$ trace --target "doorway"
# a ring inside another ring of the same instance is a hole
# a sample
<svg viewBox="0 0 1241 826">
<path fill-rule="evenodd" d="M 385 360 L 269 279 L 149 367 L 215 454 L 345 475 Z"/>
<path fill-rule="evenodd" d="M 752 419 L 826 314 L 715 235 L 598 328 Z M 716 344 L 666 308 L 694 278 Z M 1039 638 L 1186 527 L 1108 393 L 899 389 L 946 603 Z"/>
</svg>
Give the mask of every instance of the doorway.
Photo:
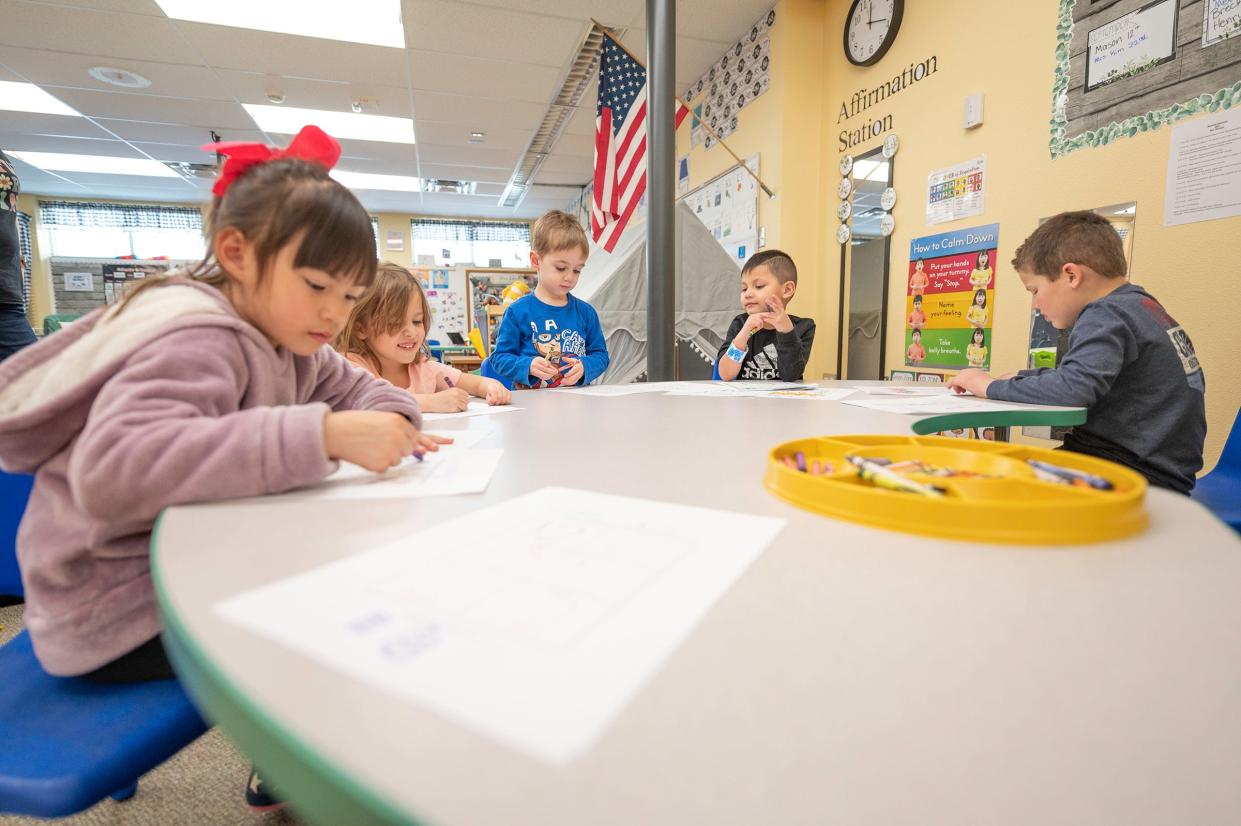
<svg viewBox="0 0 1241 826">
<path fill-rule="evenodd" d="M 881 148 L 877 148 L 855 159 L 853 166 L 854 183 L 850 221 L 852 232 L 847 251 L 842 245 L 841 270 L 841 310 L 837 373 L 841 378 L 855 380 L 880 380 L 885 376 L 885 347 L 887 324 L 890 239 L 881 232 L 881 220 L 886 213 L 881 204 L 882 193 L 891 185 L 893 177 L 893 161 L 883 158 Z"/>
</svg>

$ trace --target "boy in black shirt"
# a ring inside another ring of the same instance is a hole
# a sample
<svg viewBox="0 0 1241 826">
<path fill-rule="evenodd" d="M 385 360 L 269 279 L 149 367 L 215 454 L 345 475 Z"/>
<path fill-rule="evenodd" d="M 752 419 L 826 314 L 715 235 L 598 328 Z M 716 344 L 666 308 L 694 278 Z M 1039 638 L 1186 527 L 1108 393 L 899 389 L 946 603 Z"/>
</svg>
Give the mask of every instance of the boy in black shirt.
<svg viewBox="0 0 1241 826">
<path fill-rule="evenodd" d="M 780 250 L 767 250 L 756 254 L 747 261 L 741 273 L 741 303 L 745 311 L 732 321 L 717 357 L 717 368 L 720 378 L 726 381 L 738 379 L 777 379 L 785 381 L 801 381 L 816 331 L 814 320 L 788 315 L 785 308 L 796 292 L 797 272 L 792 258 Z"/>
</svg>

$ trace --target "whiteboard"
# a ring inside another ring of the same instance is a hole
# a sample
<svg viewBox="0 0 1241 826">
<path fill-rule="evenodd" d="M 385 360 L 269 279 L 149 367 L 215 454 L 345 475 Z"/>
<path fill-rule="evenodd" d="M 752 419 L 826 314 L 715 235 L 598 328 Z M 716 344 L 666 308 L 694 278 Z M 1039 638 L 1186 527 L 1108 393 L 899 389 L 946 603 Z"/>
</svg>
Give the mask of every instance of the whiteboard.
<svg viewBox="0 0 1241 826">
<path fill-rule="evenodd" d="M 705 184 L 691 191 L 681 198 L 727 252 L 739 269 L 751 255 L 757 252 L 757 207 L 759 188 L 755 178 L 739 163 Z M 746 160 L 746 166 L 753 170 L 755 175 L 759 174 L 759 155 L 755 154 Z"/>
<path fill-rule="evenodd" d="M 1086 69 L 1086 91 L 1090 90 L 1116 79 L 1138 73 L 1174 57 L 1177 10 L 1177 0 L 1158 0 L 1091 31 L 1088 36 L 1088 59 Z"/>
</svg>

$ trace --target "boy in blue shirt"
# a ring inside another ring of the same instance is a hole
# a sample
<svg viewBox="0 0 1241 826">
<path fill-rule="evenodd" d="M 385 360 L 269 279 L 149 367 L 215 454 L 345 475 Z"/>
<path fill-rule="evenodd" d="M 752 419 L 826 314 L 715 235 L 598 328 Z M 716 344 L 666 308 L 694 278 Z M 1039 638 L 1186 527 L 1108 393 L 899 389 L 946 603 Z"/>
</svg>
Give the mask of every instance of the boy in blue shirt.
<svg viewBox="0 0 1241 826">
<path fill-rule="evenodd" d="M 505 312 L 489 362 L 494 371 L 517 388 L 566 387 L 589 384 L 607 369 L 609 358 L 597 313 L 592 306 L 569 293 L 577 284 L 590 251 L 584 230 L 575 218 L 559 210 L 551 210 L 536 221 L 532 231 L 531 265 L 537 270 L 538 284 L 532 292 L 512 303 Z"/>
<path fill-rule="evenodd" d="M 949 386 L 985 398 L 1016 402 L 1087 407 L 1087 423 L 1075 427 L 1065 440 L 1064 448 L 1124 464 L 1144 475 L 1151 484 L 1188 494 L 1203 463 L 1203 446 L 1206 429 L 1203 372 L 1188 334 L 1149 293 L 1125 279 L 1127 267 L 1120 238 L 1107 220 L 1091 211 L 1061 213 L 1044 223 L 1017 249 L 1012 263 L 1033 299 L 1033 305 L 1057 329 L 1072 328 L 1067 350 L 1057 367 L 1023 371 L 997 380 L 978 369 L 967 369 L 949 381 Z"/>
</svg>

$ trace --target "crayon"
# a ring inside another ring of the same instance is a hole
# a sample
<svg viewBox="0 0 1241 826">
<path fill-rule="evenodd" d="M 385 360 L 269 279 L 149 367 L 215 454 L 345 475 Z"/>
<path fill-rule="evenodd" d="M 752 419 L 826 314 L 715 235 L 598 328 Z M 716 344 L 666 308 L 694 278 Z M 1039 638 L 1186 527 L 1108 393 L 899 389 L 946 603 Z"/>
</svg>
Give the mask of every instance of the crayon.
<svg viewBox="0 0 1241 826">
<path fill-rule="evenodd" d="M 807 467 L 805 455 L 802 451 L 796 452 L 796 465 L 798 470 L 802 472 L 807 472 Z"/>
<path fill-rule="evenodd" d="M 1099 490 L 1113 490 L 1114 486 L 1110 481 L 1099 476 L 1082 471 L 1035 460 L 1030 458 L 1027 461 L 1034 471 L 1038 479 L 1056 484 L 1086 486 Z"/>
<path fill-rule="evenodd" d="M 943 489 L 936 487 L 915 482 L 899 474 L 892 472 L 883 465 L 861 457 L 849 455 L 845 458 L 857 468 L 858 474 L 863 480 L 876 486 L 896 491 L 912 493 L 925 496 L 940 497 L 944 495 Z"/>
</svg>

